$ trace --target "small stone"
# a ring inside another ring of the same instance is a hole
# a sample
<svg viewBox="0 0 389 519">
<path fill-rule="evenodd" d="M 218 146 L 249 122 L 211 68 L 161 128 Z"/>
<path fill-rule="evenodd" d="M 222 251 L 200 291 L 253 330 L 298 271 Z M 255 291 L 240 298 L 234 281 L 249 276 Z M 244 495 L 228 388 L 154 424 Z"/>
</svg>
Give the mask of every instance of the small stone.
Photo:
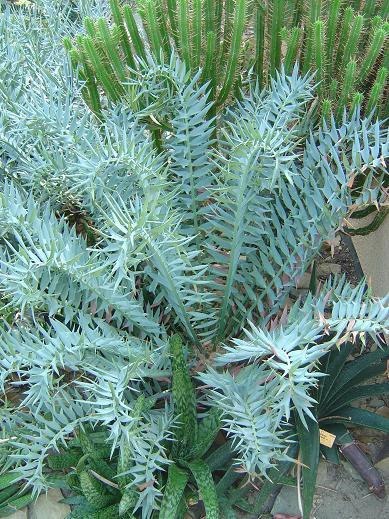
<svg viewBox="0 0 389 519">
<path fill-rule="evenodd" d="M 356 440 L 365 445 L 374 442 L 381 441 L 385 436 L 384 432 L 369 428 L 361 427 L 353 430 L 353 435 Z"/>
<path fill-rule="evenodd" d="M 373 465 L 389 456 L 389 435 L 386 435 L 380 442 L 376 442 L 369 444 L 369 452 Z"/>
<path fill-rule="evenodd" d="M 309 289 L 311 278 L 311 274 L 307 272 L 306 271 L 300 278 L 297 283 L 297 289 Z"/>
<path fill-rule="evenodd" d="M 26 509 L 16 511 L 15 513 L 9 516 L 8 517 L 7 515 L 8 519 L 27 519 L 27 508 L 24 508 Z"/>
<path fill-rule="evenodd" d="M 350 463 L 348 460 L 341 459 L 341 463 L 348 474 L 355 480 L 364 481 L 362 477 L 361 476 Z"/>
<path fill-rule="evenodd" d="M 385 404 L 386 403 L 382 400 L 377 398 L 372 398 L 369 403 L 369 406 L 377 409 L 383 407 Z"/>
<path fill-rule="evenodd" d="M 297 491 L 297 487 L 283 486 L 273 506 L 271 513 L 273 515 L 279 514 L 300 515 L 298 504 Z"/>
<path fill-rule="evenodd" d="M 334 478 L 334 465 L 325 461 L 320 461 L 317 474 L 316 483 L 319 486 L 333 488 L 336 478 Z"/>
<path fill-rule="evenodd" d="M 375 466 L 384 477 L 389 477 L 389 457 L 386 457 L 375 464 Z"/>
<path fill-rule="evenodd" d="M 318 265 L 317 272 L 318 276 L 328 276 L 332 274 L 333 275 L 340 275 L 341 273 L 341 265 L 333 263 L 322 263 Z"/>
<path fill-rule="evenodd" d="M 389 419 L 389 407 L 385 406 L 383 406 L 378 409 L 377 409 L 376 413 L 379 415 Z"/>
<path fill-rule="evenodd" d="M 71 511 L 69 506 L 58 501 L 63 500 L 63 495 L 59 489 L 50 489 L 47 494 L 43 494 L 39 496 L 38 500 L 29 507 L 29 519 L 64 519 Z"/>
</svg>

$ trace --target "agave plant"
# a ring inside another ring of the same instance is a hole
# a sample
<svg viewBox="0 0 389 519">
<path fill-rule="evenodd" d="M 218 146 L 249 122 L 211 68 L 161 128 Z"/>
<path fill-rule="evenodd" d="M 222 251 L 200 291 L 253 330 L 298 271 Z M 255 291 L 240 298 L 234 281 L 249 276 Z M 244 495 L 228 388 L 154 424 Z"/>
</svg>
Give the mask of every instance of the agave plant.
<svg viewBox="0 0 389 519">
<path fill-rule="evenodd" d="M 333 463 L 339 464 L 339 450 L 356 468 L 367 482 L 370 488 L 377 496 L 383 498 L 385 491 L 384 482 L 365 454 L 359 448 L 354 441 L 350 427 L 361 426 L 372 428 L 385 432 L 389 432 L 389 419 L 371 412 L 349 404 L 369 396 L 386 394 L 389 390 L 389 383 L 364 383 L 378 375 L 383 375 L 387 366 L 388 354 L 388 347 L 362 355 L 355 359 L 346 361 L 356 346 L 351 343 L 341 344 L 339 350 L 335 349 L 326 355 L 321 361 L 321 370 L 326 376 L 321 379 L 318 388 L 313 391 L 316 403 L 314 411 L 315 420 L 311 420 L 309 426 L 309 432 L 297 421 L 297 431 L 301 448 L 301 456 L 304 466 L 302 470 L 303 484 L 303 503 L 304 517 L 309 519 L 315 490 L 320 451 L 325 458 Z M 320 445 L 319 434 L 319 427 L 335 436 L 335 440 L 332 448 Z"/>
<path fill-rule="evenodd" d="M 387 332 L 389 311 L 386 302 L 349 285 L 344 279 L 328 281 L 321 293 L 289 306 L 288 296 L 325 241 L 342 225 L 353 199 L 349 188 L 356 173 L 368 171 L 358 198 L 363 205 L 382 200 L 378 181 L 387 174 L 382 159 L 388 156 L 389 131 L 370 118 L 361 119 L 357 110 L 339 126 L 333 121 L 312 132 L 308 108 L 315 91 L 312 76 L 280 73 L 263 93 L 254 82 L 220 121 L 207 116 L 213 108 L 206 85 L 201 85 L 201 71 L 193 76 L 174 54 L 168 62 L 148 60 L 147 67 L 131 80 L 132 101 L 114 105 L 104 99 L 104 116 L 98 123 L 93 113 L 86 110 L 71 67 L 64 63 L 60 38 L 75 27 L 62 25 L 55 30 L 39 16 L 4 15 L 0 41 L 1 111 L 0 145 L 2 161 L 0 285 L 4 316 L 0 332 L 0 379 L 3 389 L 16 391 L 14 406 L 3 411 L 2 424 L 9 437 L 9 460 L 36 493 L 51 484 L 46 470 L 48 456 L 70 443 L 78 429 L 106 429 L 107 439 L 125 460 L 125 449 L 130 449 L 129 477 L 140 492 L 133 512 L 146 519 L 160 511 L 163 488 L 158 474 L 168 470 L 170 448 L 177 425 L 168 393 L 162 399 L 163 381 L 171 376 L 170 337 L 179 332 L 192 359 L 211 366 L 198 376 L 208 387 L 203 399 L 222 413 L 222 427 L 231 440 L 239 468 L 251 478 L 269 472 L 277 461 L 290 460 L 289 419 L 295 410 L 303 424 L 313 415 L 311 390 L 318 382 L 317 360 L 349 336 Z M 64 207 L 79 207 L 89 231 L 89 239 L 64 216 Z M 138 396 L 159 398 L 160 406 L 137 411 Z M 151 117 L 158 128 L 158 140 L 144 120 Z M 225 514 L 231 514 L 230 499 L 225 500 Z M 23 47 L 27 38 L 33 38 L 34 45 Z"/>
</svg>

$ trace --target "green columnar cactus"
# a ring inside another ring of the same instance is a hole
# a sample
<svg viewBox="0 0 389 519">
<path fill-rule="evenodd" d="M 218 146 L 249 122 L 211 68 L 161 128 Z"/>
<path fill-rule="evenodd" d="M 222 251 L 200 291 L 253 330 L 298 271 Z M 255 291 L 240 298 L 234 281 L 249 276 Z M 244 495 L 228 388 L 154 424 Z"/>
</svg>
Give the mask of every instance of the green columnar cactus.
<svg viewBox="0 0 389 519">
<path fill-rule="evenodd" d="M 288 38 L 287 45 L 287 49 L 284 60 L 284 68 L 287 73 L 291 73 L 296 59 L 300 43 L 302 33 L 302 29 L 299 27 L 293 27 Z"/>
<path fill-rule="evenodd" d="M 202 81 L 210 83 L 211 89 L 210 95 L 215 101 L 217 106 L 221 106 L 228 98 L 235 87 L 241 63 L 244 58 L 243 45 L 243 35 L 254 10 L 249 10 L 249 0 L 229 0 L 225 2 L 206 0 L 160 0 L 156 2 L 149 0 L 138 0 L 136 10 L 128 5 L 120 6 L 118 0 L 110 0 L 113 23 L 111 29 L 103 18 L 94 22 L 87 18 L 84 22 L 87 35 L 77 37 L 73 45 L 68 38 L 65 42 L 74 66 L 80 68 L 81 76 L 85 80 L 84 99 L 96 114 L 101 112 L 101 102 L 96 85 L 100 86 L 102 90 L 109 99 L 115 102 L 125 95 L 125 83 L 142 65 L 135 57 L 147 62 L 146 46 L 156 58 L 169 58 L 173 47 L 189 69 L 196 70 L 200 65 L 203 69 Z M 274 70 L 279 67 L 281 56 L 281 43 L 280 32 L 284 0 L 277 0 L 279 4 L 273 32 L 274 51 L 272 55 Z M 145 31 L 141 32 L 134 15 L 135 10 L 139 16 Z"/>
<path fill-rule="evenodd" d="M 366 111 L 377 108 L 382 116 L 389 116 L 389 106 L 385 96 L 385 71 L 377 75 L 379 68 L 389 69 L 389 27 L 387 2 L 354 2 L 349 6 L 342 0 L 332 0 L 328 2 L 300 0 L 292 2 L 284 0 L 270 0 L 254 3 L 250 0 L 161 0 L 137 0 L 136 9 L 128 5 L 120 6 L 118 0 L 110 0 L 113 22 L 111 28 L 103 18 L 95 22 L 85 19 L 86 36 L 78 36 L 74 48 L 70 41 L 66 41 L 72 62 L 80 68 L 81 76 L 85 81 L 84 98 L 95 113 L 100 114 L 99 86 L 108 98 L 116 102 L 126 94 L 126 83 L 141 65 L 135 56 L 147 62 L 146 48 L 158 59 L 168 59 L 173 47 L 189 69 L 195 70 L 199 67 L 203 68 L 202 81 L 210 84 L 210 98 L 215 101 L 215 108 L 209 116 L 213 116 L 217 107 L 222 106 L 240 84 L 239 73 L 244 63 L 253 65 L 260 85 L 265 85 L 284 62 L 286 71 L 291 72 L 295 60 L 299 61 L 303 72 L 316 69 L 323 115 L 332 110 L 341 118 L 344 109 L 352 109 L 356 92 L 362 93 Z M 352 89 L 344 103 L 346 68 L 352 59 L 356 61 L 356 70 Z M 254 26 L 254 57 L 246 59 L 244 44 L 249 37 L 246 28 Z M 140 18 L 137 25 L 135 11 Z M 139 24 L 143 25 L 144 31 L 140 31 Z"/>
<path fill-rule="evenodd" d="M 364 109 L 369 112 L 376 108 L 382 116 L 388 116 L 388 109 L 385 105 L 385 88 L 387 77 L 388 64 L 385 60 L 384 53 L 389 49 L 389 22 L 375 13 L 385 14 L 387 12 L 375 2 L 365 4 L 363 9 L 359 4 L 346 7 L 343 0 L 332 0 L 319 12 L 317 5 L 312 3 L 305 29 L 305 50 L 297 53 L 303 70 L 317 69 L 317 79 L 321 82 L 317 93 L 322 101 L 322 111 L 324 116 L 329 113 L 330 108 L 334 111 L 338 120 L 342 118 L 344 109 L 353 109 L 356 100 L 365 100 Z M 351 73 L 355 65 L 355 71 L 351 82 Z M 313 23 L 314 15 L 317 21 Z M 358 92 L 364 96 L 356 95 Z"/>
<path fill-rule="evenodd" d="M 302 72 L 317 69 L 317 78 L 320 83 L 318 90 L 322 115 L 326 117 L 333 111 L 339 120 L 343 115 L 343 109 L 353 110 L 358 100 L 363 102 L 363 109 L 366 113 L 376 108 L 378 114 L 386 118 L 389 114 L 389 102 L 387 98 L 387 78 L 383 68 L 389 70 L 389 7 L 387 1 L 349 2 L 342 0 L 330 0 L 326 3 L 319 0 L 298 0 L 286 3 L 288 9 L 283 9 L 280 21 L 279 3 L 275 0 L 268 0 L 260 3 L 257 9 L 257 21 L 255 25 L 257 60 L 256 70 L 262 85 L 264 78 L 273 77 L 275 71 L 283 61 L 287 71 L 291 70 L 294 60 L 299 60 Z M 351 90 L 345 95 L 350 86 L 350 71 L 346 77 L 346 69 L 351 60 L 356 62 L 355 75 Z M 277 54 L 279 33 L 283 42 L 281 60 Z"/>
<path fill-rule="evenodd" d="M 303 73 L 307 73 L 311 66 L 313 59 L 313 53 L 314 35 L 315 25 L 316 21 L 320 18 L 321 8 L 321 0 L 313 0 L 308 3 L 307 9 L 308 15 L 307 19 L 304 24 L 305 32 L 306 36 L 304 42 L 304 48 L 303 53 L 304 59 L 302 65 Z"/>
</svg>

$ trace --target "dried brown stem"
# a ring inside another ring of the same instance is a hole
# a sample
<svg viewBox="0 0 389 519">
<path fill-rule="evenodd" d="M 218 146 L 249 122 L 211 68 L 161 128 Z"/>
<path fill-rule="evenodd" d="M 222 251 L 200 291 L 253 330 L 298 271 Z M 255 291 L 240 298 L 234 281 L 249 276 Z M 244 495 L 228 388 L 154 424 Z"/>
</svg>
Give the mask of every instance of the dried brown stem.
<svg viewBox="0 0 389 519">
<path fill-rule="evenodd" d="M 370 460 L 355 442 L 342 445 L 340 449 L 342 453 L 367 483 L 369 485 L 369 489 L 379 498 L 384 498 L 386 493 L 385 490 L 385 484 L 379 472 L 372 464 Z"/>
</svg>

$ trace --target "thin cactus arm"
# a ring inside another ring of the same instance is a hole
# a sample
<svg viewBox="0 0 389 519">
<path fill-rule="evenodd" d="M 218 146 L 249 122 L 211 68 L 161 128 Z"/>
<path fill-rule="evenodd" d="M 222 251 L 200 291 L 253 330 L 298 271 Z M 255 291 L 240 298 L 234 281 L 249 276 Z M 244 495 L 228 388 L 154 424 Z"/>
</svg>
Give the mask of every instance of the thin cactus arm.
<svg viewBox="0 0 389 519">
<path fill-rule="evenodd" d="M 317 91 L 320 98 L 322 98 L 326 86 L 325 83 L 325 66 L 324 57 L 325 53 L 324 30 L 324 22 L 321 20 L 317 20 L 314 25 L 313 36 L 313 58 L 315 66 L 317 72 L 316 79 L 318 83 Z"/>
<path fill-rule="evenodd" d="M 177 47 L 178 45 L 178 36 L 177 15 L 177 0 L 167 0 L 166 3 L 167 7 L 167 11 L 170 27 L 171 34 L 175 43 Z"/>
<path fill-rule="evenodd" d="M 308 10 L 308 18 L 305 29 L 306 31 L 303 68 L 303 74 L 307 73 L 310 69 L 312 65 L 313 42 L 314 26 L 316 21 L 320 18 L 321 10 L 321 0 L 312 0 L 308 2 L 309 9 Z"/>
<path fill-rule="evenodd" d="M 205 33 L 214 32 L 216 37 L 217 37 L 216 26 L 216 9 L 215 0 L 204 0 L 204 14 L 205 12 L 204 21 L 204 27 Z"/>
<path fill-rule="evenodd" d="M 326 123 L 330 123 L 331 119 L 332 109 L 332 103 L 331 99 L 326 98 L 322 100 L 321 112 L 322 120 L 328 122 Z"/>
<path fill-rule="evenodd" d="M 362 106 L 363 101 L 364 97 L 363 93 L 359 92 L 355 92 L 353 95 L 351 105 L 351 113 L 354 113 L 358 108 Z"/>
<path fill-rule="evenodd" d="M 383 4 L 380 11 L 380 15 L 383 19 L 387 19 L 389 16 L 389 2 L 388 2 L 385 0 L 383 0 Z"/>
<path fill-rule="evenodd" d="M 336 35 L 342 0 L 333 0 L 330 2 L 329 11 L 327 24 L 326 41 L 326 52 L 328 73 L 328 77 L 331 78 L 332 76 L 333 68 L 335 57 L 334 53 L 335 47 L 335 43 Z"/>
<path fill-rule="evenodd" d="M 336 119 L 340 121 L 342 119 L 343 113 L 347 106 L 349 99 L 351 98 L 355 81 L 356 69 L 356 61 L 352 59 L 347 65 L 345 72 L 345 77 L 342 90 L 339 99 L 336 112 Z"/>
<path fill-rule="evenodd" d="M 383 26 L 377 28 L 373 35 L 365 56 L 359 68 L 358 79 L 358 84 L 361 85 L 366 79 L 371 72 L 377 59 L 381 53 L 384 47 L 385 39 L 387 32 Z"/>
<path fill-rule="evenodd" d="M 68 51 L 71 64 L 73 69 L 78 72 L 80 80 L 85 83 L 82 89 L 82 94 L 85 101 L 95 115 L 100 116 L 101 112 L 101 103 L 95 76 L 92 70 L 86 62 L 86 59 L 82 57 L 81 49 L 76 49 L 72 44 L 70 37 L 66 37 L 63 41 L 65 49 Z"/>
<path fill-rule="evenodd" d="M 94 42 L 90 36 L 79 37 L 79 43 L 81 43 L 83 51 L 93 67 L 94 73 L 101 83 L 107 95 L 115 102 L 119 101 L 124 93 L 123 87 L 116 79 L 111 66 L 103 62 Z"/>
<path fill-rule="evenodd" d="M 178 11 L 178 33 L 180 49 L 180 53 L 184 62 L 186 65 L 187 69 L 191 69 L 191 53 L 190 38 L 189 15 L 189 6 L 187 0 L 179 0 Z"/>
<path fill-rule="evenodd" d="M 132 12 L 132 8 L 127 4 L 123 8 L 123 17 L 135 51 L 138 57 L 145 61 L 146 57 L 145 46 L 140 35 L 138 27 Z"/>
<path fill-rule="evenodd" d="M 353 24 L 343 51 L 342 66 L 341 64 L 342 70 L 348 64 L 351 58 L 355 56 L 358 50 L 358 46 L 361 33 L 363 29 L 364 18 L 362 15 L 358 15 L 354 18 L 354 22 Z"/>
<path fill-rule="evenodd" d="M 266 73 L 264 69 L 265 65 L 264 61 L 265 51 L 265 9 L 259 1 L 257 4 L 255 18 L 255 69 L 259 85 L 262 86 L 264 85 L 264 76 Z"/>
<path fill-rule="evenodd" d="M 363 10 L 363 12 L 366 16 L 371 17 L 374 15 L 376 9 L 377 1 L 378 0 L 366 0 L 365 3 Z M 385 2 L 387 0 L 384 0 L 384 4 Z"/>
<path fill-rule="evenodd" d="M 162 39 L 162 42 L 165 55 L 170 57 L 171 53 L 172 45 L 170 39 L 167 20 L 164 8 L 163 0 L 157 0 L 156 3 L 157 18 Z"/>
<path fill-rule="evenodd" d="M 341 62 L 342 63 L 345 44 L 347 42 L 352 24 L 353 17 L 354 15 L 354 11 L 351 7 L 347 7 L 344 12 L 341 26 L 339 39 L 336 54 L 334 69 L 335 75 L 339 70 Z"/>
<path fill-rule="evenodd" d="M 367 113 L 372 112 L 375 108 L 379 107 L 388 77 L 389 71 L 386 67 L 381 67 L 377 73 L 377 77 L 372 87 L 368 101 L 366 109 Z"/>
<path fill-rule="evenodd" d="M 234 14 L 234 10 L 235 6 L 234 0 L 225 0 L 224 9 L 224 15 L 223 38 L 223 42 L 221 48 L 219 60 L 218 65 L 223 69 L 225 68 L 225 64 L 230 46 L 233 27 Z"/>
<path fill-rule="evenodd" d="M 99 18 L 97 22 L 98 35 L 101 39 L 103 48 L 106 55 L 112 65 L 114 71 L 117 77 L 118 81 L 124 82 L 126 78 L 126 72 L 114 41 L 112 35 L 104 18 Z"/>
<path fill-rule="evenodd" d="M 213 73 L 214 61 L 214 52 L 216 45 L 216 34 L 212 31 L 207 34 L 207 42 L 205 58 L 204 65 L 201 78 L 202 82 L 209 82 L 210 98 L 212 100 L 214 99 L 216 87 L 215 80 Z"/>
<path fill-rule="evenodd" d="M 158 15 L 156 3 L 152 0 L 138 0 L 139 11 L 142 18 L 149 43 L 152 51 L 157 60 L 161 54 L 164 49 L 163 36 L 161 33 L 160 26 L 158 20 Z"/>
<path fill-rule="evenodd" d="M 297 60 L 299 47 L 301 39 L 302 31 L 301 27 L 293 27 L 287 43 L 287 48 L 284 61 L 284 65 L 286 73 L 291 73 L 294 65 Z"/>
<path fill-rule="evenodd" d="M 118 28 L 120 33 L 120 38 L 121 44 L 125 57 L 126 63 L 130 68 L 135 69 L 136 65 L 133 55 L 129 39 L 126 30 L 124 21 L 118 0 L 109 0 L 109 3 L 114 21 Z"/>
<path fill-rule="evenodd" d="M 233 85 L 234 81 L 239 58 L 241 51 L 241 45 L 245 24 L 247 13 L 247 0 L 237 0 L 232 34 L 230 50 L 226 70 L 224 82 L 219 94 L 217 101 L 217 105 L 222 105 L 227 99 Z"/>
<path fill-rule="evenodd" d="M 281 31 L 283 23 L 283 18 L 286 6 L 285 0 L 273 0 L 272 5 L 271 13 L 270 34 L 270 59 L 269 57 L 270 65 L 269 63 L 270 68 L 269 72 L 271 77 L 274 77 L 275 73 L 279 68 L 281 63 Z"/>
<path fill-rule="evenodd" d="M 203 37 L 202 28 L 202 0 L 193 0 L 193 14 L 191 32 L 192 30 L 192 58 L 193 68 L 198 69 L 201 63 L 202 53 L 202 35 Z"/>
</svg>

